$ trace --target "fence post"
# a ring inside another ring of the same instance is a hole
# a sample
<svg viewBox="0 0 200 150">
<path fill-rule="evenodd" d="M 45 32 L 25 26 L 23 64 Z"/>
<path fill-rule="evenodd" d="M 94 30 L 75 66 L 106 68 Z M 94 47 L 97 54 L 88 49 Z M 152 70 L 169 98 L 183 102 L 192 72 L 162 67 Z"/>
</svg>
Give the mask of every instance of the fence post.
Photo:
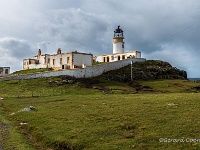
<svg viewBox="0 0 200 150">
<path fill-rule="evenodd" d="M 20 95 L 20 91 L 18 91 L 18 95 L 17 97 L 18 99 Z"/>
<path fill-rule="evenodd" d="M 33 89 L 32 91 L 32 98 L 33 96 Z"/>
<path fill-rule="evenodd" d="M 41 98 L 42 92 L 42 91 L 39 91 L 40 96 Z"/>
<path fill-rule="evenodd" d="M 45 97 L 44 87 L 43 89 L 43 94 Z"/>
</svg>

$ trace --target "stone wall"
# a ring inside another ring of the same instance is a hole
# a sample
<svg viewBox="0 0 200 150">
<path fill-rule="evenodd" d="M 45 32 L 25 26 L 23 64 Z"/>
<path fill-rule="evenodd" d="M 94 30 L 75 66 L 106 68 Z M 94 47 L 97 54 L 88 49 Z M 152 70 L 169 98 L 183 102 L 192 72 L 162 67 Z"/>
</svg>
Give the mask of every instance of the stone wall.
<svg viewBox="0 0 200 150">
<path fill-rule="evenodd" d="M 34 74 L 19 75 L 15 76 L 11 76 L 0 78 L 0 81 L 9 80 L 14 80 L 31 79 L 35 78 L 50 77 L 55 76 L 66 75 L 71 76 L 77 78 L 86 78 L 95 77 L 100 75 L 104 73 L 105 72 L 113 70 L 119 69 L 128 65 L 133 61 L 133 63 L 136 62 L 142 62 L 146 61 L 146 59 L 140 58 L 130 58 L 132 59 L 120 60 L 122 61 L 112 62 L 95 66 L 89 67 L 83 69 L 79 69 L 63 70 L 47 72 L 45 72 Z"/>
</svg>

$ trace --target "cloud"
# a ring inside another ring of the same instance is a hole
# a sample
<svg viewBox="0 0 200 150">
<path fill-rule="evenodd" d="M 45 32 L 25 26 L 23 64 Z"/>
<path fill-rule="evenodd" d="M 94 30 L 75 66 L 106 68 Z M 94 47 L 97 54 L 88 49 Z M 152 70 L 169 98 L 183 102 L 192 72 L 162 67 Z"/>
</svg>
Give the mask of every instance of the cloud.
<svg viewBox="0 0 200 150">
<path fill-rule="evenodd" d="M 44 41 L 43 41 L 39 43 L 37 43 L 38 49 L 43 49 L 41 50 L 45 53 L 48 53 L 47 49 L 48 45 L 49 44 L 51 44 Z"/>
<path fill-rule="evenodd" d="M 19 39 L 13 38 L 3 37 L 5 38 L 0 38 L 0 46 L 1 50 L 0 48 L 1 53 L 6 53 L 10 56 L 12 57 L 21 58 L 27 57 L 34 51 L 31 51 L 31 47 L 29 43 L 27 41 Z"/>
<path fill-rule="evenodd" d="M 7 0 L 1 2 L 0 8 L 2 13 L 0 15 L 0 37 L 2 42 L 3 36 L 11 39 L 6 41 L 0 46 L 1 50 L 7 51 L 7 55 L 18 60 L 24 57 L 31 57 L 37 53 L 37 48 L 41 48 L 43 53 L 55 53 L 58 47 L 65 51 L 71 51 L 76 50 L 84 52 L 90 52 L 94 54 L 101 54 L 112 53 L 112 40 L 113 32 L 119 24 L 124 31 L 125 39 L 125 50 L 128 51 L 135 49 L 141 51 L 146 58 L 151 59 L 155 58 L 167 60 L 175 66 L 186 69 L 192 77 L 199 77 L 200 71 L 195 70 L 196 64 L 200 63 L 198 59 L 200 43 L 198 39 L 200 39 L 199 29 L 200 25 L 200 1 L 198 0 L 161 0 L 141 0 L 126 0 L 125 2 L 113 0 L 83 0 L 56 0 L 36 0 L 32 1 L 22 0 Z M 28 50 L 26 54 L 19 49 Z M 15 39 L 11 37 L 16 37 Z"/>
<path fill-rule="evenodd" d="M 59 47 L 66 49 L 69 51 L 77 50 L 81 51 L 90 52 L 101 51 L 102 49 L 102 45 L 108 44 L 107 43 L 106 39 L 110 38 L 106 36 L 109 25 L 104 19 L 104 16 L 100 16 L 82 11 L 81 9 L 75 9 L 71 8 L 73 9 L 61 9 L 52 11 L 49 13 L 52 17 L 51 20 L 41 20 L 37 25 L 37 29 L 40 34 L 41 39 L 42 38 L 47 38 L 47 40 Z M 105 48 L 104 51 L 106 51 Z"/>
<path fill-rule="evenodd" d="M 1 62 L 1 66 L 6 66 L 11 67 L 11 68 L 13 72 L 13 68 L 16 69 L 21 70 L 22 68 L 22 63 L 24 58 L 29 57 L 33 55 L 33 51 L 30 45 L 27 41 L 15 38 L 3 37 L 5 38 L 0 38 L 0 51 L 1 55 L 0 56 Z"/>
<path fill-rule="evenodd" d="M 189 77 L 194 77 L 199 71 L 197 70 L 198 66 L 199 62 L 200 63 L 198 55 L 194 55 L 194 52 L 190 50 L 190 48 L 189 47 L 181 46 L 177 47 L 177 45 L 163 45 L 163 50 L 151 52 L 152 53 L 143 53 L 143 57 L 147 58 L 148 59 L 152 59 L 161 60 L 169 62 L 173 66 L 183 70 L 186 70 L 188 74 Z"/>
</svg>

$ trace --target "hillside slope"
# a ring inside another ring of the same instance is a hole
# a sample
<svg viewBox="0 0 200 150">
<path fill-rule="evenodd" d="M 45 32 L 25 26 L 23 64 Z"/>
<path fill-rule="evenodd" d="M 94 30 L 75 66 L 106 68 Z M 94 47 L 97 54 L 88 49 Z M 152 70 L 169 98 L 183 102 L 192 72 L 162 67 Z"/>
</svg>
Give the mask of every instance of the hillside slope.
<svg viewBox="0 0 200 150">
<path fill-rule="evenodd" d="M 177 69 L 176 67 L 172 67 L 172 65 L 167 62 L 166 62 L 159 60 L 148 60 L 145 62 L 137 62 L 132 65 L 132 70 L 133 80 L 145 80 L 164 79 L 187 79 L 187 72 L 183 70 Z M 128 66 L 114 71 L 110 71 L 104 74 L 104 76 L 105 76 L 109 79 L 117 81 L 122 81 L 127 82 L 131 80 L 131 67 L 130 65 Z"/>
<path fill-rule="evenodd" d="M 132 67 L 133 77 L 133 82 L 131 82 L 131 67 L 130 65 L 126 67 L 120 69 L 107 72 L 102 75 L 98 77 L 85 79 L 77 79 L 72 77 L 66 76 L 60 76 L 61 81 L 53 84 L 59 85 L 64 84 L 77 83 L 77 82 L 81 83 L 82 87 L 91 88 L 107 93 L 121 93 L 125 94 L 132 93 L 165 93 L 194 92 L 199 92 L 198 85 L 196 85 L 191 82 L 186 80 L 187 79 L 187 75 L 186 71 L 180 70 L 176 68 L 171 66 L 168 62 L 157 60 L 149 60 L 145 62 L 134 63 Z"/>
</svg>

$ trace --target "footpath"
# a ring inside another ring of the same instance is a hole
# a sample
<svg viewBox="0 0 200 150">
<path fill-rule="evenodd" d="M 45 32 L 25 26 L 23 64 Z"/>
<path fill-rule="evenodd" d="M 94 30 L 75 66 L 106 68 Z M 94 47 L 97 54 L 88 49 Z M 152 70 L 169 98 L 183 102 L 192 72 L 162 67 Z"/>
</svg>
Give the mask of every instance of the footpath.
<svg viewBox="0 0 200 150">
<path fill-rule="evenodd" d="M 9 128 L 7 124 L 5 124 L 1 119 L 0 122 L 0 150 L 4 150 L 5 143 L 8 147 L 9 146 L 10 149 L 14 149 L 14 148 L 10 140 Z"/>
<path fill-rule="evenodd" d="M 2 136 L 3 130 L 2 125 L 2 121 L 0 119 L 0 150 L 3 150 L 3 140 Z"/>
</svg>

